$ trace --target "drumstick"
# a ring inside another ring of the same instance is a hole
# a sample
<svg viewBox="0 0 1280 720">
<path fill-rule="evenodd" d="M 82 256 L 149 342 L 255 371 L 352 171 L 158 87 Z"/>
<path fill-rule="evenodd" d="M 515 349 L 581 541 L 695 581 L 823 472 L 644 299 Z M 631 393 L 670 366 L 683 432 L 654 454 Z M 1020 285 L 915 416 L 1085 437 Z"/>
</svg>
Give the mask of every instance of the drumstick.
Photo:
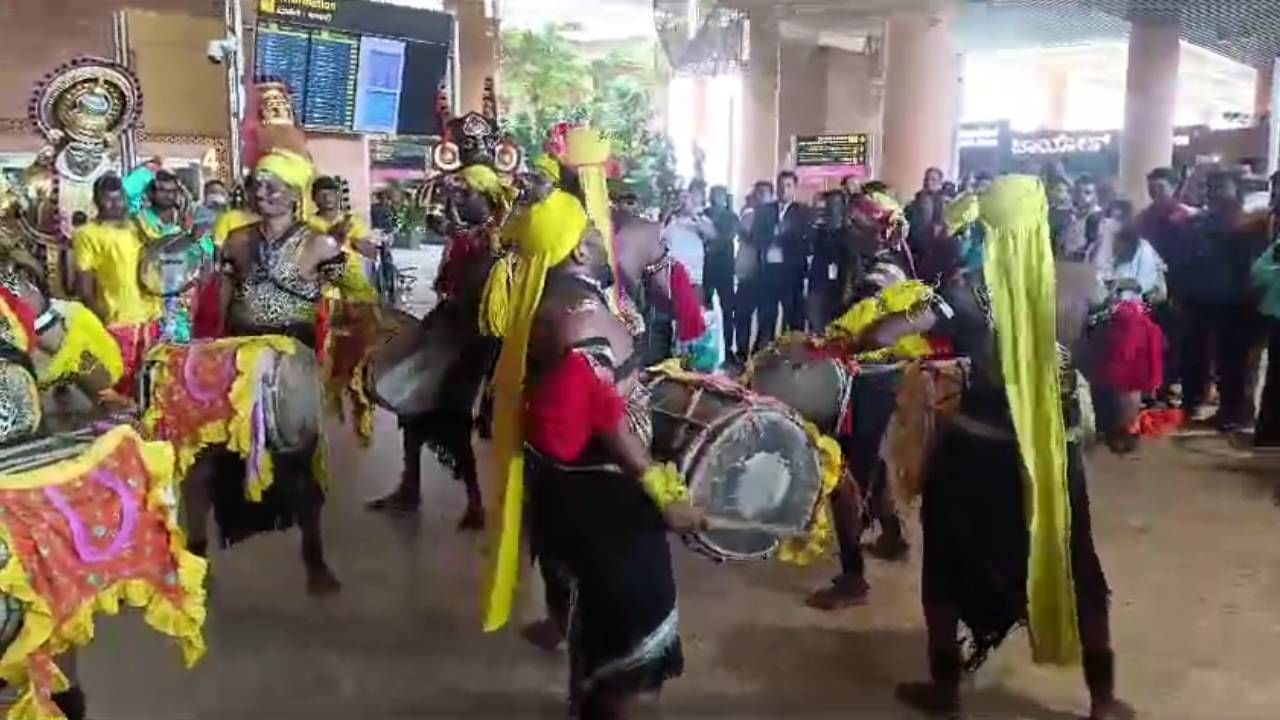
<svg viewBox="0 0 1280 720">
<path fill-rule="evenodd" d="M 782 538 L 801 537 L 808 535 L 808 531 L 785 525 L 737 519 L 707 517 L 708 530 L 721 530 L 761 532 Z"/>
</svg>

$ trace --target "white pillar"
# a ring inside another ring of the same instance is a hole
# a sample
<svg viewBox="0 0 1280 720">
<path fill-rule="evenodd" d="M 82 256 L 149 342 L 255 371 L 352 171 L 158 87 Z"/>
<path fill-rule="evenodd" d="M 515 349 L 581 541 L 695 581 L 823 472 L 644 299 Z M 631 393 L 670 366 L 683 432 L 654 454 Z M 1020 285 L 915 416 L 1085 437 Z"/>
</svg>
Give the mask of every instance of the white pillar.
<svg viewBox="0 0 1280 720">
<path fill-rule="evenodd" d="M 777 21 L 766 13 L 752 13 L 749 24 L 749 64 L 744 78 L 743 93 L 742 130 L 736 155 L 743 159 L 738 165 L 738 195 L 745 196 L 757 180 L 772 180 L 776 174 L 779 142 L 779 94 L 780 42 Z"/>
<path fill-rule="evenodd" d="M 903 199 L 909 198 L 919 187 L 926 168 L 933 166 L 945 169 L 950 167 L 957 120 L 957 96 L 959 92 L 959 59 L 952 41 L 949 13 L 927 13 L 905 12 L 890 16 L 886 31 L 887 55 L 884 112 L 883 158 L 880 165 L 882 178 Z"/>
<path fill-rule="evenodd" d="M 1146 175 L 1155 168 L 1170 165 L 1172 161 L 1180 49 L 1180 29 L 1178 20 L 1156 19 L 1135 19 L 1132 24 L 1128 50 L 1128 64 L 1126 84 L 1125 121 L 1120 154 L 1121 174 L 1121 190 L 1126 197 L 1140 206 L 1147 204 Z"/>
</svg>

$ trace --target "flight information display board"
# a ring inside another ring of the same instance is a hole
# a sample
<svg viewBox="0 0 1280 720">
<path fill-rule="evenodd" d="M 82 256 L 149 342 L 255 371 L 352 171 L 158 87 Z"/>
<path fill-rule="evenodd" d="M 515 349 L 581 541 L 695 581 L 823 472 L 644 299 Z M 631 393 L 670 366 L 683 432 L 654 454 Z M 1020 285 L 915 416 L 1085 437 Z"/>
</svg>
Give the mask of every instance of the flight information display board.
<svg viewBox="0 0 1280 720">
<path fill-rule="evenodd" d="M 437 135 L 441 130 L 435 114 L 435 91 L 444 79 L 448 60 L 448 46 L 383 37 L 284 22 L 260 20 L 255 40 L 255 74 L 280 79 L 288 86 L 301 125 L 307 129 L 334 132 Z"/>
<path fill-rule="evenodd" d="M 399 109 L 405 59 L 405 42 L 373 37 L 364 37 L 360 47 L 360 70 L 356 94 L 356 116 L 355 129 L 360 132 L 373 133 L 396 133 L 399 121 Z"/>
<path fill-rule="evenodd" d="M 348 131 L 353 127 L 355 111 L 355 93 L 361 38 L 356 35 L 327 31 L 314 31 L 311 35 L 302 118 L 304 126 L 317 129 Z"/>
<path fill-rule="evenodd" d="M 278 78 L 285 83 L 297 108 L 304 108 L 311 30 L 277 23 L 262 23 L 257 27 L 255 57 L 255 75 Z"/>
<path fill-rule="evenodd" d="M 795 138 L 796 166 L 866 166 L 868 159 L 869 136 L 865 133 L 850 133 L 837 135 L 799 136 Z"/>
</svg>

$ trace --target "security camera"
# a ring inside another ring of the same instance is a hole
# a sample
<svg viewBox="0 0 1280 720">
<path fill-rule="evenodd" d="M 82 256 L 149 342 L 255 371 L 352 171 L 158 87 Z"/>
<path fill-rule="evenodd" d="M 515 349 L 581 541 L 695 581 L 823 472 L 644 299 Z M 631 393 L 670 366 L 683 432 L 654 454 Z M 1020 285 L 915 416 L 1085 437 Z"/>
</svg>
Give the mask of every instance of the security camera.
<svg viewBox="0 0 1280 720">
<path fill-rule="evenodd" d="M 236 51 L 234 38 L 223 38 L 222 39 L 210 40 L 207 45 L 206 52 L 207 59 L 214 64 L 221 64 L 229 59 Z"/>
</svg>

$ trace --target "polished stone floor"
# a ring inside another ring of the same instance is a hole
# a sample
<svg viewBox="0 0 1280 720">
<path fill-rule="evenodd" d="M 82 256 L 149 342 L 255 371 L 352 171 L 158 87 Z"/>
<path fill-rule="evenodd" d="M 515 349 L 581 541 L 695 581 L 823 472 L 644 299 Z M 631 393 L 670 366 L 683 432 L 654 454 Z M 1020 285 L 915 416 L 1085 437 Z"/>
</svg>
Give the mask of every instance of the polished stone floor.
<svg viewBox="0 0 1280 720">
<path fill-rule="evenodd" d="M 453 525 L 463 505 L 461 487 L 443 480 L 438 466 L 428 462 L 428 504 L 420 517 L 392 519 L 367 513 L 360 502 L 391 487 L 400 467 L 394 421 L 380 417 L 375 448 L 363 454 L 343 432 L 331 439 L 337 487 L 326 512 L 332 563 L 346 585 L 341 596 L 317 602 L 306 598 L 294 534 L 260 538 L 217 556 L 207 632 L 210 652 L 194 671 L 181 670 L 177 650 L 132 617 L 104 619 L 81 665 L 92 717 L 98 720 L 410 720 L 416 718 L 561 718 L 566 660 L 525 645 L 514 632 L 483 635 L 477 617 L 479 536 L 455 533 Z M 1097 541 L 1114 590 L 1114 620 L 1122 691 L 1151 719 L 1280 719 L 1280 511 L 1270 499 L 1277 463 L 1231 457 L 1215 437 L 1152 443 L 1133 459 L 1093 455 L 1091 485 Z M 827 580 L 832 564 L 800 570 L 775 564 L 719 567 L 681 550 L 677 555 L 688 673 L 642 714 L 667 718 L 912 718 L 891 699 L 894 683 L 924 673 L 922 625 L 918 603 L 918 566 L 872 565 L 873 599 L 869 606 L 828 615 L 803 607 L 803 594 Z M 1065 720 L 1083 712 L 1086 694 L 1077 672 L 1030 667 L 1023 637 L 1009 642 L 978 678 L 969 702 L 972 717 Z M 537 616 L 536 587 L 527 588 L 526 619 Z"/>
</svg>

